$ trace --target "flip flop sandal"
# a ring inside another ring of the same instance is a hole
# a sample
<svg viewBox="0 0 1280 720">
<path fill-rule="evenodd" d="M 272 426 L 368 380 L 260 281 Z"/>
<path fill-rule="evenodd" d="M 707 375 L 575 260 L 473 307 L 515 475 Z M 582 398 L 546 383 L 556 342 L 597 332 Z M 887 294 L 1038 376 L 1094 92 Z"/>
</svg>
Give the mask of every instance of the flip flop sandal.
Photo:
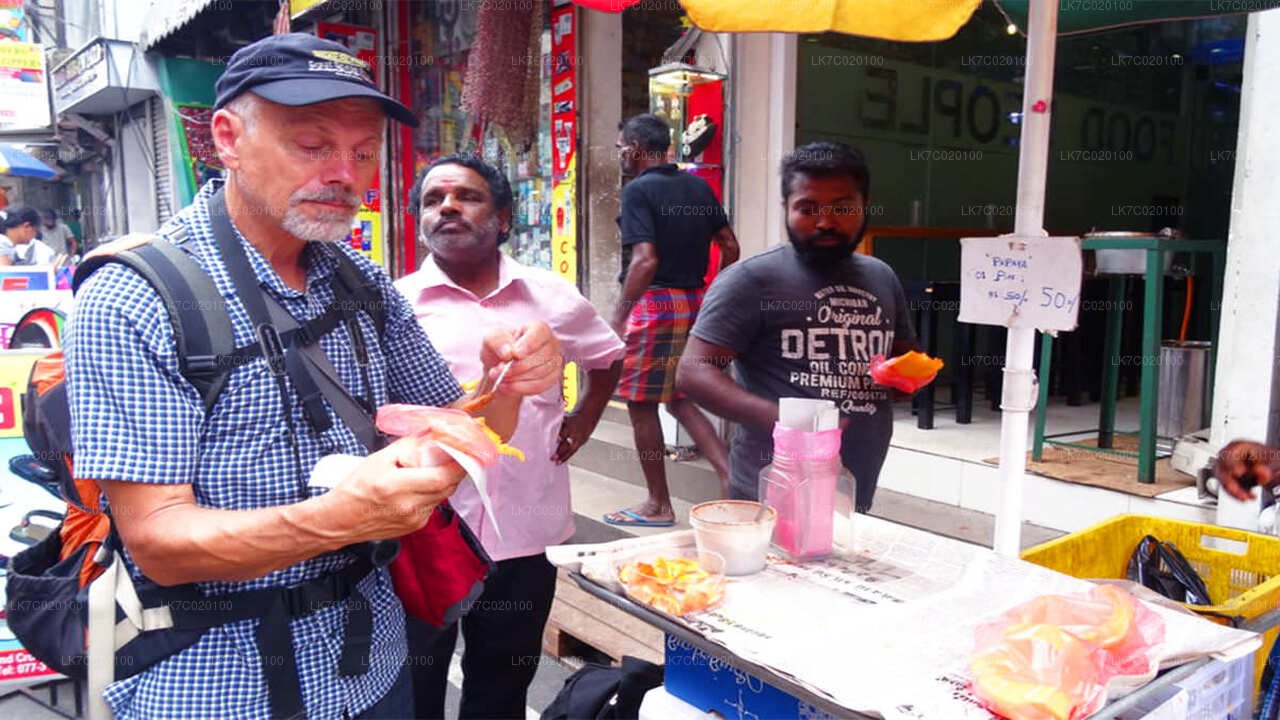
<svg viewBox="0 0 1280 720">
<path fill-rule="evenodd" d="M 675 520 L 649 520 L 629 510 L 623 509 L 603 516 L 603 521 L 608 524 L 618 526 L 655 527 L 669 527 L 674 526 Z M 617 514 L 625 516 L 628 520 L 624 521 L 616 520 L 609 518 L 613 514 Z"/>
<path fill-rule="evenodd" d="M 10 538 L 26 545 L 34 545 L 44 540 L 55 531 L 57 527 L 32 522 L 33 518 L 43 518 L 57 522 L 61 522 L 64 517 L 61 513 L 44 510 L 33 510 L 25 514 L 21 523 L 10 531 Z"/>
<path fill-rule="evenodd" d="M 21 478 L 39 486 L 57 498 L 63 499 L 60 486 L 55 471 L 39 460 L 33 455 L 25 454 L 11 457 L 9 461 L 9 468 L 11 472 Z"/>
</svg>

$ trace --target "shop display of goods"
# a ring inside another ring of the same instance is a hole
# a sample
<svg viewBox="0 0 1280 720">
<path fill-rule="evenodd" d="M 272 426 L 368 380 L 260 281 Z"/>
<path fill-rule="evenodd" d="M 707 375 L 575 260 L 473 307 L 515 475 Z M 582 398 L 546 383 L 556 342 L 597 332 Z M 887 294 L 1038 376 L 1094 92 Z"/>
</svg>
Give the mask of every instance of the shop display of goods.
<svg viewBox="0 0 1280 720">
<path fill-rule="evenodd" d="M 685 160 L 692 160 L 703 152 L 710 144 L 718 127 L 714 120 L 704 113 L 694 116 L 683 133 L 682 154 Z"/>
</svg>

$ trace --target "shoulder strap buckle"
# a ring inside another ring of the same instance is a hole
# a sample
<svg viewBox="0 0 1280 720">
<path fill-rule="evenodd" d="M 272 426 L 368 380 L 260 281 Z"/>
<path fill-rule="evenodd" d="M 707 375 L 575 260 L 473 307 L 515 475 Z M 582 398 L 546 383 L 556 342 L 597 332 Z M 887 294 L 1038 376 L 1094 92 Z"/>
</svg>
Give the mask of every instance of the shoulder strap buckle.
<svg viewBox="0 0 1280 720">
<path fill-rule="evenodd" d="M 183 375 L 214 375 L 219 371 L 220 361 L 220 356 L 216 355 L 194 355 L 181 358 L 182 368 Z"/>
<path fill-rule="evenodd" d="M 264 321 L 257 329 L 263 353 L 269 364 L 273 375 L 280 377 L 284 376 L 286 372 L 284 353 L 284 347 L 280 337 L 274 326 Z"/>
</svg>

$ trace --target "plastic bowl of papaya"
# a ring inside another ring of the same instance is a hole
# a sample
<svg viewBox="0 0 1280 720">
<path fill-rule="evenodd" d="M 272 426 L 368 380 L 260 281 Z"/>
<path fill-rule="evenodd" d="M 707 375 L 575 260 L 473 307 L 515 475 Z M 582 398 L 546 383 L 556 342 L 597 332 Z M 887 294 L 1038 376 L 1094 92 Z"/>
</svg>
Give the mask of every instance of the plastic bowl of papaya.
<svg viewBox="0 0 1280 720">
<path fill-rule="evenodd" d="M 679 617 L 713 607 L 723 599 L 725 590 L 724 559 L 720 554 L 710 551 L 698 551 L 692 548 L 667 548 L 658 550 L 652 549 L 623 558 L 615 564 L 615 574 L 630 599 L 672 616 Z"/>
</svg>

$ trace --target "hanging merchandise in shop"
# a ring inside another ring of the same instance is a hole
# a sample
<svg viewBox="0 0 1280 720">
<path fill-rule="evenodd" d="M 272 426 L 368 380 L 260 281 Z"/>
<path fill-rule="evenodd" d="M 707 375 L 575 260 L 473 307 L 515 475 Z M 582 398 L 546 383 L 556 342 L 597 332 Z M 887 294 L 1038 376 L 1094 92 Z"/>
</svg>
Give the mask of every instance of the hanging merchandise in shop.
<svg viewBox="0 0 1280 720">
<path fill-rule="evenodd" d="M 213 89 L 223 69 L 223 64 L 187 58 L 161 56 L 155 58 L 156 73 L 167 110 L 165 133 L 172 149 L 172 161 L 173 205 L 180 207 L 189 204 L 199 188 L 208 178 L 221 176 L 224 169 L 213 142 L 211 128 Z"/>
<path fill-rule="evenodd" d="M 474 152 L 504 173 L 511 184 L 513 200 L 511 231 L 500 249 L 522 264 L 552 271 L 577 286 L 578 270 L 576 159 L 573 154 L 577 144 L 576 7 L 567 0 L 547 0 L 537 3 L 476 3 L 455 1 L 401 5 L 402 35 L 408 61 L 395 67 L 407 92 L 403 99 L 421 119 L 419 126 L 399 136 L 400 182 L 406 197 L 416 175 L 434 159 L 451 153 Z M 419 264 L 415 215 L 405 216 L 404 254 L 412 268 Z M 566 371 L 565 400 L 571 406 L 576 403 L 577 369 Z"/>
<path fill-rule="evenodd" d="M 409 189 L 416 174 L 437 157 L 456 152 L 474 152 L 503 171 L 511 184 L 514 197 L 512 230 L 502 249 L 522 264 L 552 270 L 558 260 L 553 249 L 552 196 L 553 171 L 552 114 L 552 35 L 546 13 L 527 4 L 521 17 L 510 16 L 499 4 L 450 2 L 413 5 L 405 8 L 405 41 L 411 46 L 410 61 L 401 69 L 409 95 L 405 100 L 422 120 L 418 127 L 403 135 L 398 153 L 402 159 L 402 188 Z M 406 232 L 406 258 L 416 254 L 416 232 Z M 571 263 L 567 277 L 576 283 L 576 263 Z M 517 121 L 499 119 L 520 108 Z M 406 217 L 406 230 L 413 231 L 415 218 Z"/>
<path fill-rule="evenodd" d="M 478 12 L 476 34 L 485 41 L 473 46 L 468 59 L 461 103 L 462 109 L 482 121 L 497 124 L 505 131 L 508 140 L 514 147 L 528 146 L 536 134 L 540 69 L 540 43 L 543 21 L 543 2 L 523 3 L 482 3 Z"/>
</svg>

